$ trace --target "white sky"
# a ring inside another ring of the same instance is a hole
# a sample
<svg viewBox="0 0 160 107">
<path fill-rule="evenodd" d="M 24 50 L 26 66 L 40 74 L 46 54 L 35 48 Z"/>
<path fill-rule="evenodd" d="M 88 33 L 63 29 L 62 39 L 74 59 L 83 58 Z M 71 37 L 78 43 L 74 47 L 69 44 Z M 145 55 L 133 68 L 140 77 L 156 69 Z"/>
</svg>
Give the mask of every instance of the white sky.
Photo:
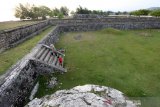
<svg viewBox="0 0 160 107">
<path fill-rule="evenodd" d="M 0 21 L 16 20 L 15 19 L 14 14 L 14 10 L 16 6 L 20 3 L 24 4 L 28 3 L 31 4 L 35 4 L 36 6 L 43 5 L 47 6 L 51 8 L 55 8 L 56 7 L 58 8 L 62 6 L 66 6 L 71 10 L 75 10 L 80 4 L 83 7 L 85 7 L 92 10 L 98 10 L 109 11 L 107 10 L 114 11 L 129 11 L 133 10 L 142 9 L 153 7 L 160 7 L 160 0 L 0 0 L 0 13 L 1 11 Z"/>
</svg>

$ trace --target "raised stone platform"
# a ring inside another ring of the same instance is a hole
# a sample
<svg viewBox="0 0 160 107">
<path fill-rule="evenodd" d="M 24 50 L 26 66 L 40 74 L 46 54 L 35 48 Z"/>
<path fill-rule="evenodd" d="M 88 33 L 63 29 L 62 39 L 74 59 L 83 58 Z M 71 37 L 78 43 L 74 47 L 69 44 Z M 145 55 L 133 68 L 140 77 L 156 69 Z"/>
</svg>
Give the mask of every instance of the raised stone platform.
<svg viewBox="0 0 160 107">
<path fill-rule="evenodd" d="M 48 95 L 40 99 L 36 98 L 27 104 L 25 107 L 135 107 L 139 106 L 138 103 L 135 103 L 127 98 L 127 97 L 123 95 L 123 93 L 115 89 L 108 87 L 96 85 L 85 85 L 83 86 L 78 86 L 73 88 L 69 90 L 62 90 L 58 91 L 51 95 Z"/>
</svg>

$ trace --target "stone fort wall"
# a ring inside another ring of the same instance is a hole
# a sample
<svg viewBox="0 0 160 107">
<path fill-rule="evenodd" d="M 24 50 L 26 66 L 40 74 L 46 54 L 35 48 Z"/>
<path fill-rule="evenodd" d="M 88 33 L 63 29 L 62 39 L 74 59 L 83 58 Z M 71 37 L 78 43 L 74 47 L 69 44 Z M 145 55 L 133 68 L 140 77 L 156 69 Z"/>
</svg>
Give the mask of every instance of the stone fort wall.
<svg viewBox="0 0 160 107">
<path fill-rule="evenodd" d="M 44 44 L 49 45 L 53 43 L 54 45 L 59 39 L 59 37 L 60 33 L 65 32 L 77 31 L 81 31 L 96 30 L 104 28 L 111 27 L 119 29 L 134 29 L 155 28 L 160 28 L 160 19 L 158 18 L 130 18 L 119 19 L 119 18 L 109 18 L 105 19 L 84 19 L 75 19 L 51 20 L 47 21 L 42 24 L 44 26 L 44 27 L 40 27 L 39 26 L 39 30 L 42 29 L 46 26 L 50 25 L 50 24 L 54 25 L 58 25 L 36 45 L 34 49 L 21 60 L 11 67 L 5 74 L 0 77 L 0 106 L 4 107 L 13 106 L 22 106 L 24 103 L 28 98 L 28 96 L 33 88 L 38 76 L 42 71 L 41 71 L 36 67 L 40 64 L 35 64 L 32 58 L 33 56 L 39 48 L 39 44 Z M 9 35 L 13 35 L 15 31 L 12 32 L 10 31 L 7 36 L 9 39 Z M 25 32 L 26 31 L 22 28 L 18 28 Z M 8 45 L 13 42 L 8 42 L 6 44 L 8 43 Z M 20 39 L 18 39 L 14 41 L 16 42 Z M 32 29 L 33 25 L 30 29 Z M 3 32 L 6 33 L 7 35 L 7 32 Z M 41 66 L 43 66 L 43 65 L 39 65 Z M 34 25 L 37 26 L 39 25 Z"/>
<path fill-rule="evenodd" d="M 52 40 L 52 43 L 54 43 L 57 42 L 59 34 L 60 34 L 59 29 L 58 27 L 54 29 L 41 40 L 32 50 L 32 51 L 19 61 L 8 70 L 4 75 L 0 76 L 0 107 L 22 107 L 27 100 L 28 100 L 30 93 L 32 90 L 37 80 L 37 78 L 40 74 L 41 75 L 48 73 L 48 74 L 51 73 L 50 69 L 51 70 L 53 69 L 47 68 L 50 70 L 40 69 L 39 67 L 44 67 L 47 65 L 36 62 L 36 60 L 34 60 L 34 56 L 38 51 L 41 47 L 40 48 L 41 44 L 46 43 L 46 38 L 50 37 L 49 36 L 55 39 L 55 41 L 53 42 Z M 52 72 L 53 74 L 54 71 Z"/>
<path fill-rule="evenodd" d="M 155 28 L 160 28 L 160 18 L 156 18 L 154 17 L 150 18 L 134 17 L 123 17 L 125 18 L 117 17 L 108 17 L 106 18 L 86 18 L 68 19 L 52 19 L 45 21 L 40 22 L 36 24 L 24 26 L 12 29 L 6 30 L 0 32 L 0 52 L 4 50 L 12 47 L 35 35 L 39 33 L 39 32 L 43 30 L 50 25 L 60 25 L 63 30 L 68 31 L 80 31 L 97 30 L 99 29 L 111 27 L 119 29 L 141 29 L 152 28 L 157 29 Z"/>
<path fill-rule="evenodd" d="M 43 21 L 35 24 L 29 25 L 27 25 L 23 26 L 12 29 L 11 29 L 0 31 L 0 52 L 4 50 L 12 47 L 26 40 L 27 39 L 36 35 L 48 27 L 49 23 L 49 21 Z"/>
</svg>

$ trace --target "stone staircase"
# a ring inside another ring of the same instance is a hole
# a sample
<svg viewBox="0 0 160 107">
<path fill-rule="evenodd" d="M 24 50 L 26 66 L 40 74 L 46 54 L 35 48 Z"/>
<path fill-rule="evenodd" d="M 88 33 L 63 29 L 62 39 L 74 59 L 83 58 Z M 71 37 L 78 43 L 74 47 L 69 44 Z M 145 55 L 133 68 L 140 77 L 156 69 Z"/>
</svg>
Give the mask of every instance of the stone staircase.
<svg viewBox="0 0 160 107">
<path fill-rule="evenodd" d="M 34 56 L 34 60 L 38 61 L 38 63 L 42 63 L 43 65 L 50 66 L 50 67 L 55 69 L 56 70 L 64 72 L 66 72 L 66 69 L 63 68 L 63 63 L 62 66 L 60 65 L 57 57 L 54 53 L 52 55 L 52 51 L 51 47 L 47 46 L 48 45 L 41 44 L 40 48 L 39 49 L 35 54 Z M 64 63 L 64 59 L 63 54 L 57 51 L 57 55 L 61 55 L 63 57 L 63 61 Z"/>
</svg>

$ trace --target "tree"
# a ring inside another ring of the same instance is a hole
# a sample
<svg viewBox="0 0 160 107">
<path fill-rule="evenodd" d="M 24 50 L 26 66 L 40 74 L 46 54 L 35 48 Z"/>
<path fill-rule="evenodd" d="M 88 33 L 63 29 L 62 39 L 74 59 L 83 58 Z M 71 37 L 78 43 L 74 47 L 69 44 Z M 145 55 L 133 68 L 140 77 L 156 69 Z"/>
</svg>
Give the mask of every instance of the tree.
<svg viewBox="0 0 160 107">
<path fill-rule="evenodd" d="M 148 15 L 150 11 L 146 9 L 140 9 L 139 11 L 141 15 Z"/>
<path fill-rule="evenodd" d="M 58 12 L 58 18 L 61 19 L 64 17 L 64 14 L 60 12 L 59 14 Z"/>
<path fill-rule="evenodd" d="M 112 11 L 108 11 L 104 13 L 106 13 L 106 15 L 113 15 L 115 13 Z"/>
<path fill-rule="evenodd" d="M 30 17 L 31 13 L 30 15 L 30 7 L 27 3 L 25 6 L 20 3 L 19 6 L 18 5 L 15 9 L 15 17 L 22 19 L 26 19 L 26 18 Z"/>
<path fill-rule="evenodd" d="M 116 15 L 121 15 L 121 12 L 119 11 L 114 14 Z"/>
<path fill-rule="evenodd" d="M 40 12 L 41 14 L 40 8 L 33 5 L 33 7 L 31 9 L 30 13 L 32 17 L 30 18 L 35 19 L 37 19 L 37 21 L 39 16 L 40 18 Z"/>
<path fill-rule="evenodd" d="M 56 8 L 54 10 L 53 8 L 54 16 L 58 16 L 58 15 L 60 12 L 60 10 Z"/>
<path fill-rule="evenodd" d="M 18 18 L 23 19 L 27 19 L 29 18 L 34 20 L 36 19 L 37 21 L 40 16 L 43 20 L 45 20 L 47 16 L 54 17 L 52 16 L 57 16 L 59 18 L 63 18 L 64 16 L 68 16 L 69 9 L 67 7 L 63 6 L 59 9 L 56 8 L 52 10 L 46 6 L 40 6 L 38 7 L 34 5 L 31 6 L 28 4 L 25 5 L 19 4 L 20 5 L 16 7 L 15 10 L 15 16 Z"/>
<path fill-rule="evenodd" d="M 68 16 L 69 10 L 68 8 L 64 6 L 63 8 L 63 5 L 60 9 L 60 11 L 63 15 Z"/>
<path fill-rule="evenodd" d="M 126 11 L 122 12 L 123 15 L 127 15 L 130 14 Z"/>
<path fill-rule="evenodd" d="M 160 15 L 160 10 L 154 10 L 149 14 L 152 16 L 154 16 L 159 17 Z"/>
<path fill-rule="evenodd" d="M 151 12 L 150 11 L 145 9 L 142 9 L 138 10 L 130 12 L 131 15 L 139 16 L 142 15 L 147 15 Z"/>
<path fill-rule="evenodd" d="M 42 17 L 42 20 L 45 20 L 46 18 L 47 15 L 48 17 L 51 11 L 50 8 L 49 8 L 45 6 L 41 6 L 39 7 L 40 13 L 40 17 Z"/>
<path fill-rule="evenodd" d="M 92 12 L 93 11 L 86 9 L 88 8 L 82 8 L 80 5 L 76 10 L 76 14 L 91 14 Z"/>
</svg>

